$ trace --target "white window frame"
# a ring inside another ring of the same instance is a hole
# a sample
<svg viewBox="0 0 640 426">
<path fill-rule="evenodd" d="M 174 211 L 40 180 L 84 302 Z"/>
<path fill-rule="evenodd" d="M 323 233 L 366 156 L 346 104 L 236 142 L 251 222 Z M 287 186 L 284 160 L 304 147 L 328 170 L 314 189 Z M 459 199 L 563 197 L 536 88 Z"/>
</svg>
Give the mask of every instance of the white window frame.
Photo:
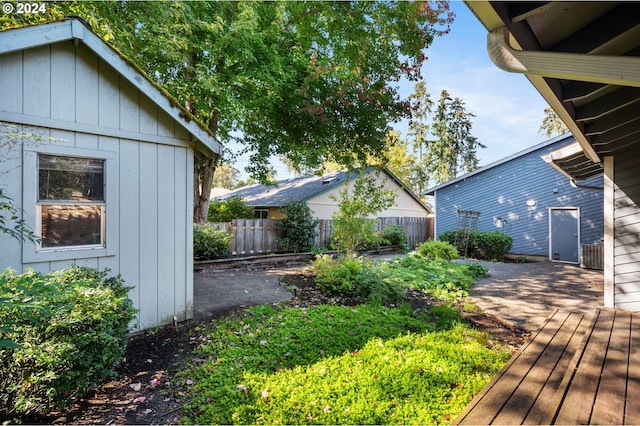
<svg viewBox="0 0 640 426">
<path fill-rule="evenodd" d="M 56 201 L 55 203 L 44 203 L 38 202 L 38 186 L 39 182 L 38 155 L 40 154 L 87 158 L 104 160 L 104 203 L 88 204 L 92 205 L 100 205 L 102 210 L 101 221 L 101 241 L 97 244 L 61 247 L 42 247 L 39 243 L 31 244 L 24 242 L 23 247 L 23 258 L 25 263 L 32 262 L 71 260 L 89 258 L 112 256 L 116 254 L 116 239 L 117 233 L 115 216 L 117 211 L 116 189 L 117 185 L 116 162 L 117 157 L 115 152 L 52 145 L 45 145 L 24 147 L 23 165 L 23 201 L 25 222 L 31 225 L 37 235 L 41 235 L 42 219 L 42 204 L 75 204 Z"/>
</svg>

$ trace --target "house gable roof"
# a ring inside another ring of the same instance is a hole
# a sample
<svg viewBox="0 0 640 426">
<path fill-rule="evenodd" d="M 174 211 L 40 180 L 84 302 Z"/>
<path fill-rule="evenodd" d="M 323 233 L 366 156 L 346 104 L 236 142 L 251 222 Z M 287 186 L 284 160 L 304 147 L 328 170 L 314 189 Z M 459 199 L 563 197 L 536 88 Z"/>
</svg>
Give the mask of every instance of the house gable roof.
<svg viewBox="0 0 640 426">
<path fill-rule="evenodd" d="M 269 186 L 258 184 L 243 187 L 217 198 L 221 201 L 237 196 L 241 198 L 249 205 L 256 207 L 281 207 L 292 201 L 307 201 L 335 188 L 340 187 L 346 182 L 356 179 L 358 174 L 353 172 L 343 171 L 326 173 L 322 176 L 314 175 L 277 181 L 276 186 Z M 431 211 L 401 180 L 387 169 L 381 169 L 393 181 L 394 181 L 426 210 Z M 375 170 L 369 167 L 368 172 Z"/>
<path fill-rule="evenodd" d="M 184 108 L 169 93 L 154 82 L 138 67 L 130 60 L 105 42 L 93 32 L 78 19 L 74 18 L 60 21 L 5 30 L 0 32 L 0 55 L 13 52 L 66 41 L 81 42 L 111 66 L 159 107 L 188 131 L 193 140 L 197 142 L 197 149 L 204 157 L 209 157 L 213 154 L 220 154 L 221 146 L 209 129 Z"/>
<path fill-rule="evenodd" d="M 519 158 L 536 151 L 555 144 L 561 145 L 560 144 L 571 142 L 569 141 L 575 140 L 569 132 L 548 140 L 506 157 L 488 165 L 477 169 L 471 172 L 436 186 L 430 188 L 424 191 L 423 195 L 433 195 L 438 190 L 444 188 L 483 172 Z"/>
</svg>

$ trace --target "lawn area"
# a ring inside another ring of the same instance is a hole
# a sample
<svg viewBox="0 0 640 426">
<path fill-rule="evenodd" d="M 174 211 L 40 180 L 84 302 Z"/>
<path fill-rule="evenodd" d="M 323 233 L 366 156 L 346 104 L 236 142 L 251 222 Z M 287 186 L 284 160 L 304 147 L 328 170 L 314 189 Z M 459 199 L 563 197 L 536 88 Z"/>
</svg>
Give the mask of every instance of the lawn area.
<svg viewBox="0 0 640 426">
<path fill-rule="evenodd" d="M 407 304 L 388 305 L 368 303 L 351 306 L 324 304 L 313 306 L 260 306 L 247 309 L 242 316 L 221 319 L 199 331 L 201 343 L 196 351 L 194 366 L 180 372 L 177 380 L 189 384 L 188 401 L 184 408 L 184 423 L 249 424 L 438 424 L 450 422 L 508 360 L 512 348 L 498 345 L 488 336 L 468 326 L 452 303 L 444 303 L 415 310 Z M 418 259 L 373 265 L 373 271 L 382 270 L 385 280 L 404 287 L 433 292 L 443 299 L 451 300 L 465 294 L 477 271 L 464 265 L 436 262 L 431 267 Z"/>
</svg>

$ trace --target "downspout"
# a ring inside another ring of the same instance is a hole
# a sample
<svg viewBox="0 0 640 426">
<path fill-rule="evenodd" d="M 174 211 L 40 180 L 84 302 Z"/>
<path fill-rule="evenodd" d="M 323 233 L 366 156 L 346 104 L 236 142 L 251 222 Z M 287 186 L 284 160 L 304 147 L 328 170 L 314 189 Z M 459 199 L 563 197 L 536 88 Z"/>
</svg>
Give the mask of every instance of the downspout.
<svg viewBox="0 0 640 426">
<path fill-rule="evenodd" d="M 598 187 L 594 186 L 584 185 L 577 184 L 573 178 L 569 178 L 570 184 L 573 187 L 577 189 L 595 190 L 598 191 L 604 191 L 604 187 Z"/>
</svg>

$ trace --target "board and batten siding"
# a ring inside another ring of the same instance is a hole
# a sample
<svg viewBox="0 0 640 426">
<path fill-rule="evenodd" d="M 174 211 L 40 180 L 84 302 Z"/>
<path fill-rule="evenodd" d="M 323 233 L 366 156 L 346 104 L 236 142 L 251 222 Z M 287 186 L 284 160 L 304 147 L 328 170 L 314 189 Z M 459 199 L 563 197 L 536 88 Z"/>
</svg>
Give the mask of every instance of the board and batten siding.
<svg viewBox="0 0 640 426">
<path fill-rule="evenodd" d="M 21 272 L 29 268 L 44 272 L 64 268 L 71 264 L 111 270 L 111 274 L 121 274 L 127 285 L 133 287 L 129 294 L 139 312 L 137 328 L 144 329 L 173 321 L 174 316 L 179 320 L 191 318 L 193 310 L 192 225 L 194 152 L 188 131 L 83 44 L 77 47 L 70 41 L 7 54 L 0 56 L 0 125 L 5 134 L 0 134 L 0 185 L 30 222 L 35 216 L 35 189 L 37 170 L 26 160 L 29 152 L 37 153 L 39 149 L 63 155 L 85 153 L 89 156 L 107 158 L 108 170 L 114 173 L 106 175 L 107 194 L 114 194 L 106 200 L 107 218 L 106 228 L 108 255 L 93 257 L 82 250 L 74 254 L 73 250 L 57 252 L 54 260 L 29 259 L 24 253 L 36 249 L 28 242 L 23 249 L 17 240 L 0 235 L 0 269 L 11 267 Z M 27 135 L 18 139 L 7 134 L 7 129 Z M 37 135 L 36 141 L 28 135 Z M 28 223 L 34 229 L 36 223 Z"/>
<path fill-rule="evenodd" d="M 376 172 L 370 172 L 375 178 L 376 185 L 384 184 L 386 189 L 394 190 L 397 194 L 394 205 L 383 212 L 377 214 L 376 217 L 428 217 L 429 212 L 398 184 L 385 173 L 381 172 L 376 176 Z M 332 219 L 334 213 L 336 213 L 339 209 L 337 201 L 330 197 L 335 197 L 338 201 L 340 198 L 340 192 L 344 190 L 344 184 L 337 187 L 319 194 L 307 200 L 307 204 L 314 213 L 316 218 L 326 220 Z M 354 179 L 347 182 L 349 191 L 353 191 Z"/>
<path fill-rule="evenodd" d="M 613 267 L 606 271 L 613 274 L 614 290 L 613 300 L 615 308 L 633 311 L 640 311 L 640 157 L 633 155 L 623 157 L 616 157 L 609 163 L 605 161 L 605 172 L 607 172 L 607 165 L 612 163 L 614 177 L 611 196 L 612 200 L 613 236 Z M 605 284 L 608 279 L 605 275 Z"/>
<path fill-rule="evenodd" d="M 599 191 L 572 188 L 568 179 L 546 164 L 540 156 L 559 148 L 561 145 L 551 144 L 477 173 L 436 190 L 435 199 L 435 208 L 436 236 L 445 231 L 455 230 L 458 223 L 458 210 L 471 210 L 480 212 L 477 230 L 502 232 L 513 237 L 512 253 L 526 255 L 549 256 L 549 226 L 548 211 L 549 207 L 580 207 L 581 244 L 601 244 L 603 240 L 603 193 Z M 603 178 L 599 177 L 583 183 L 593 186 L 602 187 Z"/>
</svg>

